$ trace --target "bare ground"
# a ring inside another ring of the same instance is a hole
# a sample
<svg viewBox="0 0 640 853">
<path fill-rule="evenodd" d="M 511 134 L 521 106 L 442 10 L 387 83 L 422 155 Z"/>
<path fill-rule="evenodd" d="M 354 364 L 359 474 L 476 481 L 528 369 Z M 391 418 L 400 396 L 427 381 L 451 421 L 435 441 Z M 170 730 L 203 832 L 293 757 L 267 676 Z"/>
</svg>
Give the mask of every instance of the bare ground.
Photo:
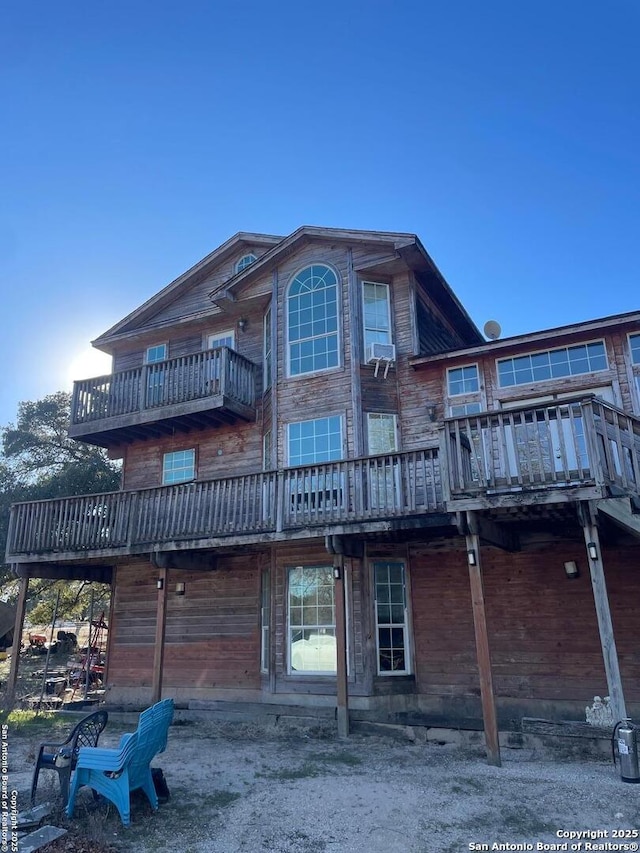
<svg viewBox="0 0 640 853">
<path fill-rule="evenodd" d="M 61 820 L 71 834 L 49 849 L 66 853 L 98 853 L 109 849 L 139 853 L 168 850 L 184 853 L 456 853 L 498 844 L 532 844 L 534 849 L 573 849 L 568 847 L 535 847 L 568 841 L 559 832 L 600 831 L 599 842 L 637 844 L 636 837 L 614 837 L 615 832 L 634 836 L 640 826 L 640 787 L 621 782 L 611 763 L 604 758 L 562 758 L 526 749 L 502 749 L 503 767 L 487 766 L 482 748 L 403 741 L 384 736 L 356 735 L 340 741 L 326 724 L 304 729 L 201 721 L 171 726 L 168 749 L 154 763 L 163 768 L 172 796 L 154 815 L 143 795 L 134 794 L 131 827 L 123 829 L 115 809 L 104 801 L 96 803 L 86 788 L 79 797 L 72 822 Z M 9 734 L 10 788 L 19 790 L 21 805 L 26 805 L 36 747 L 41 738 Z M 116 745 L 121 732 L 136 727 L 110 720 L 100 745 Z M 55 784 L 43 775 L 38 800 L 55 795 Z"/>
</svg>

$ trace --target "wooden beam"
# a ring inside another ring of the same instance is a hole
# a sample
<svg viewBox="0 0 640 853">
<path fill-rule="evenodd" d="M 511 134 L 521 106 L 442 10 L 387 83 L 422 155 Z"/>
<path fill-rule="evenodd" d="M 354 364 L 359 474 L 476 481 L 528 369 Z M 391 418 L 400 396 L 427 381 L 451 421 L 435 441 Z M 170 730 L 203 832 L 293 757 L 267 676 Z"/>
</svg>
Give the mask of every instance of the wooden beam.
<svg viewBox="0 0 640 853">
<path fill-rule="evenodd" d="M 608 517 L 619 527 L 636 538 L 640 538 L 640 515 L 632 510 L 632 502 L 628 498 L 615 498 L 599 501 L 597 505 L 598 511 Z"/>
<path fill-rule="evenodd" d="M 7 686 L 7 698 L 11 705 L 14 696 L 18 673 L 20 652 L 29 581 L 29 577 L 21 577 L 20 582 L 19 594 L 16 609 L 13 642 L 11 654 L 10 668 Z"/>
<path fill-rule="evenodd" d="M 151 552 L 151 562 L 158 568 L 182 570 L 195 571 L 212 571 L 217 569 L 217 557 L 213 556 L 209 553 L 172 551 Z"/>
<path fill-rule="evenodd" d="M 626 719 L 627 715 L 617 652 L 605 579 L 601 545 L 599 535 L 596 512 L 589 503 L 585 502 L 578 506 L 579 519 L 583 529 L 597 618 L 609 696 L 615 722 Z"/>
<path fill-rule="evenodd" d="M 470 532 L 478 534 L 482 542 L 498 547 L 510 552 L 519 551 L 520 547 L 519 535 L 507 526 L 498 523 L 491 519 L 485 518 L 475 513 L 471 514 L 460 512 L 456 512 L 456 525 L 460 534 L 465 536 Z M 466 515 L 471 515 L 473 528 L 470 528 Z"/>
<path fill-rule="evenodd" d="M 337 718 L 338 736 L 343 739 L 349 736 L 348 690 L 346 644 L 346 619 L 344 571 L 344 556 L 336 554 L 333 561 L 334 571 L 334 584 L 337 662 L 336 667 L 337 689 Z"/>
<path fill-rule="evenodd" d="M 480 684 L 487 758 L 488 763 L 495 766 L 501 766 L 495 699 L 492 680 L 491 663 L 481 569 L 480 537 L 477 532 L 468 532 L 466 536 L 467 557 L 469 572 L 473 613 L 476 647 Z M 472 513 L 467 513 L 467 523 L 470 531 L 477 529 L 477 522 Z"/>
<path fill-rule="evenodd" d="M 157 607 L 152 686 L 152 702 L 155 703 L 161 700 L 162 687 L 166 616 L 168 587 L 168 569 L 159 567 L 157 582 L 162 585 L 157 591 Z"/>
</svg>

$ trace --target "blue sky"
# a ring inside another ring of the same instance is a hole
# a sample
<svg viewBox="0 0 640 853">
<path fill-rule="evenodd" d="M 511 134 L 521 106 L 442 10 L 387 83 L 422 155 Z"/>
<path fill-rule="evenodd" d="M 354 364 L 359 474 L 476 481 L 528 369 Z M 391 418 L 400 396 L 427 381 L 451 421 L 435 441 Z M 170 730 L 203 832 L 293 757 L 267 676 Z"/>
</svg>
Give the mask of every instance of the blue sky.
<svg viewBox="0 0 640 853">
<path fill-rule="evenodd" d="M 639 7 L 636 0 L 537 2 L 353 2 L 211 2 L 151 0 L 5 0 L 0 11 L 1 182 L 0 187 L 0 283 L 4 319 L 1 339 L 0 426 L 14 420 L 18 402 L 70 387 L 71 378 L 102 373 L 87 360 L 87 343 L 238 230 L 286 234 L 303 224 L 416 232 L 478 325 L 497 317 L 506 336 L 639 308 L 640 132 Z"/>
</svg>

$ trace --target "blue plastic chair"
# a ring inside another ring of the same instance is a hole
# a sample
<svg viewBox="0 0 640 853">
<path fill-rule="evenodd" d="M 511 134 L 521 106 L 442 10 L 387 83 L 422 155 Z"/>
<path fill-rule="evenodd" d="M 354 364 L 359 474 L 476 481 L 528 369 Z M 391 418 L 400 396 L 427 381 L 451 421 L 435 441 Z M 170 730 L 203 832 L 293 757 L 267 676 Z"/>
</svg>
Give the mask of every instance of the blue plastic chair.
<svg viewBox="0 0 640 853">
<path fill-rule="evenodd" d="M 173 717 L 173 700 L 168 699 L 155 704 L 140 715 L 138 727 L 134 733 L 122 735 L 118 749 L 86 748 L 80 750 L 66 810 L 67 817 L 72 817 L 77 791 L 83 785 L 89 786 L 115 805 L 125 826 L 130 825 L 130 793 L 142 788 L 154 810 L 158 809 L 158 800 L 153 781 L 150 763 L 154 757 L 166 748 L 169 727 Z"/>
</svg>

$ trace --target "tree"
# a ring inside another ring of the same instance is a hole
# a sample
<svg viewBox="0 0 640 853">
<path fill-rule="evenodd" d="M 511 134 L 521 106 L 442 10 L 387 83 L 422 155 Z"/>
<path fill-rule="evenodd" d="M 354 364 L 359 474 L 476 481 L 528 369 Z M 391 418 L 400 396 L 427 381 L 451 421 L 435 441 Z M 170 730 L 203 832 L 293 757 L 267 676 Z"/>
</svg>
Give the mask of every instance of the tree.
<svg viewBox="0 0 640 853">
<path fill-rule="evenodd" d="M 15 583 L 9 567 L 4 561 L 11 504 L 20 501 L 50 499 L 75 495 L 101 493 L 117 490 L 120 486 L 120 469 L 118 464 L 108 459 L 103 449 L 72 440 L 67 435 L 71 398 L 67 392 L 58 392 L 34 402 L 23 402 L 19 404 L 16 424 L 10 424 L 1 430 L 0 481 L 0 589 L 11 598 L 11 588 Z M 65 586 L 61 599 L 61 615 L 78 616 L 86 613 L 90 596 L 87 584 L 81 582 L 63 583 L 41 579 L 30 584 L 30 600 L 38 599 L 36 614 L 43 616 L 53 610 L 56 585 Z"/>
</svg>

